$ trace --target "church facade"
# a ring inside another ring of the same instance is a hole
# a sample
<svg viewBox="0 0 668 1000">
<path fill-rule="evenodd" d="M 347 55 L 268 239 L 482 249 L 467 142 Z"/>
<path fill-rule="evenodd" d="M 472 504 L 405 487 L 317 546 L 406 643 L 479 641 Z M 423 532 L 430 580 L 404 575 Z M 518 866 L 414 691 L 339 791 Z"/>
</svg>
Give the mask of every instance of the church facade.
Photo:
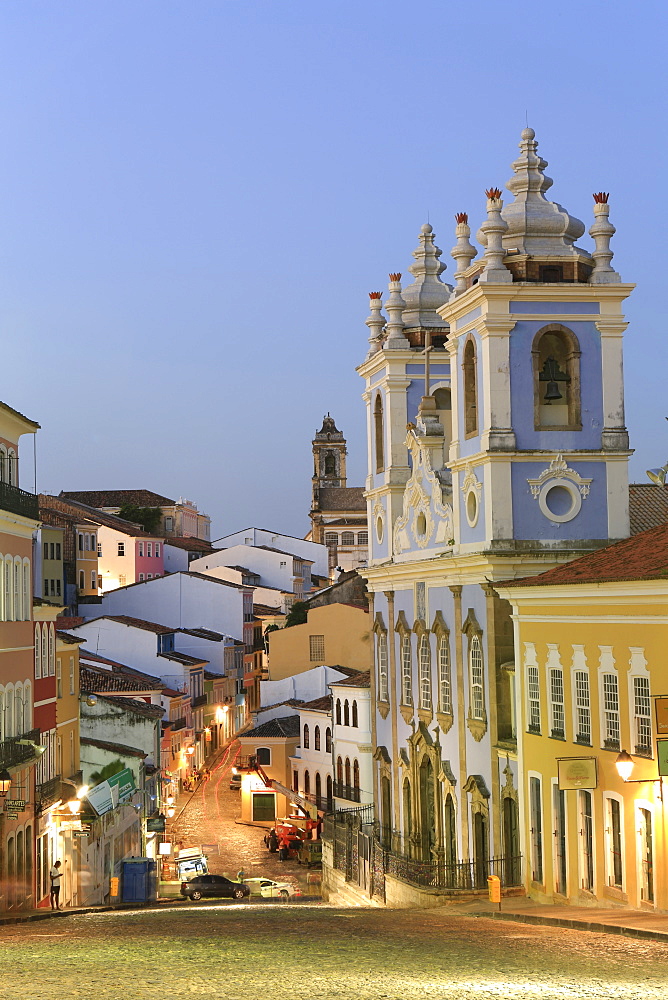
<svg viewBox="0 0 668 1000">
<path fill-rule="evenodd" d="M 376 813 L 384 846 L 401 855 L 446 866 L 472 860 L 484 880 L 490 858 L 504 858 L 518 866 L 526 852 L 519 817 L 524 805 L 518 771 L 514 633 L 510 605 L 495 592 L 498 583 L 537 574 L 628 535 L 628 436 L 625 428 L 622 371 L 623 302 L 633 289 L 612 269 L 607 194 L 594 195 L 591 252 L 576 245 L 586 226 L 545 195 L 551 185 L 532 128 L 523 130 L 505 207 L 498 187 L 487 191 L 487 214 L 477 235 L 482 254 L 471 244 L 467 214 L 456 215 L 455 273 L 452 286 L 440 279 L 445 268 L 430 225 L 423 226 L 410 270 L 414 281 L 402 288 L 400 273 L 392 273 L 384 307 L 379 292 L 370 293 L 369 353 L 357 370 L 364 380 L 367 413 L 369 565 L 363 572 L 370 594 L 373 643 L 371 685 Z"/>
</svg>

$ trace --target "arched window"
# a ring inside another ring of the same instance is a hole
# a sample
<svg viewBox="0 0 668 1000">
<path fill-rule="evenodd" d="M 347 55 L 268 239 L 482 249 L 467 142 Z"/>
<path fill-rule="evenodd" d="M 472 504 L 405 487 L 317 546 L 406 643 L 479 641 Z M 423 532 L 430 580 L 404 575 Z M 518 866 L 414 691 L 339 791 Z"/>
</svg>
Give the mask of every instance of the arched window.
<svg viewBox="0 0 668 1000">
<path fill-rule="evenodd" d="M 256 747 L 255 754 L 258 765 L 271 766 L 271 749 L 267 747 Z"/>
<path fill-rule="evenodd" d="M 345 763 L 345 785 L 350 788 L 351 782 L 351 768 L 350 759 L 346 756 Z"/>
<path fill-rule="evenodd" d="M 316 772 L 315 777 L 315 793 L 316 799 L 319 805 L 322 796 L 321 777 L 319 772 Z"/>
<path fill-rule="evenodd" d="M 4 741 L 6 737 L 6 717 L 5 713 L 6 705 L 6 695 L 4 687 L 0 686 L 0 741 Z"/>
<path fill-rule="evenodd" d="M 334 453 L 329 452 L 325 455 L 324 466 L 324 472 L 326 476 L 334 476 L 336 473 L 336 459 Z"/>
<path fill-rule="evenodd" d="M 377 648 L 378 672 L 378 696 L 381 701 L 389 701 L 388 675 L 388 665 L 387 634 L 383 631 L 378 633 Z"/>
<path fill-rule="evenodd" d="M 374 406 L 374 422 L 376 473 L 384 470 L 385 463 L 384 458 L 384 436 L 383 413 L 383 402 L 380 394 L 377 394 Z"/>
<path fill-rule="evenodd" d="M 441 635 L 439 639 L 438 646 L 439 682 L 439 703 L 441 712 L 447 714 L 452 714 L 451 680 L 449 647 L 447 635 Z"/>
<path fill-rule="evenodd" d="M 11 556 L 6 556 L 4 563 L 4 620 L 9 621 L 13 620 L 12 591 L 12 576 L 13 570 Z"/>
<path fill-rule="evenodd" d="M 337 783 L 342 784 L 343 782 L 343 762 L 341 756 L 337 757 L 336 773 Z"/>
<path fill-rule="evenodd" d="M 324 540 L 324 544 L 329 547 L 336 547 L 338 543 L 338 534 L 334 532 L 325 533 Z"/>
<path fill-rule="evenodd" d="M 430 710 L 431 708 L 431 663 L 429 635 L 425 633 L 421 636 L 419 651 L 419 676 L 420 708 Z"/>
<path fill-rule="evenodd" d="M 330 811 L 333 804 L 333 798 L 332 777 L 329 775 L 327 775 L 326 784 L 327 807 Z"/>
<path fill-rule="evenodd" d="M 332 736 L 330 727 L 327 726 L 325 736 L 325 753 L 331 753 L 332 749 Z"/>
<path fill-rule="evenodd" d="M 16 486 L 18 485 L 18 473 L 16 453 L 11 448 L 8 452 L 7 465 L 7 477 L 6 481 L 10 484 Z"/>
<path fill-rule="evenodd" d="M 32 729 L 32 687 L 30 681 L 26 681 L 24 684 L 23 695 L 23 718 L 22 733 L 29 733 Z"/>
<path fill-rule="evenodd" d="M 309 727 L 306 723 L 303 728 L 303 748 L 309 748 L 310 743 L 309 742 Z"/>
<path fill-rule="evenodd" d="M 48 636 L 48 625 L 44 623 L 41 627 L 42 630 L 41 643 L 42 673 L 42 677 L 49 677 L 49 659 Z"/>
<path fill-rule="evenodd" d="M 411 640 L 410 634 L 403 633 L 401 643 L 401 660 L 402 682 L 402 703 L 408 705 L 412 705 L 412 663 Z"/>
<path fill-rule="evenodd" d="M 4 446 L 0 446 L 0 482 L 5 482 L 7 474 L 7 455 Z"/>
<path fill-rule="evenodd" d="M 443 427 L 445 444 L 448 446 L 452 438 L 452 413 L 451 390 L 445 387 L 441 387 L 432 392 L 436 402 L 437 416 L 439 421 Z"/>
<path fill-rule="evenodd" d="M 16 735 L 14 728 L 14 686 L 10 683 L 5 690 L 5 737 L 9 738 Z"/>
<path fill-rule="evenodd" d="M 14 577 L 13 597 L 14 607 L 14 613 L 13 620 L 20 621 L 24 620 L 23 605 L 23 596 L 22 565 L 21 561 L 18 557 L 14 563 L 14 567 L 13 571 Z"/>
<path fill-rule="evenodd" d="M 359 724 L 358 721 L 358 708 L 357 701 L 353 699 L 352 704 L 352 727 L 357 728 Z"/>
<path fill-rule="evenodd" d="M 310 793 L 310 774 L 308 770 L 305 770 L 304 775 L 304 793 L 307 797 Z"/>
<path fill-rule="evenodd" d="M 477 374 L 476 369 L 476 351 L 473 339 L 469 338 L 466 343 L 464 350 L 463 365 L 464 411 L 464 429 L 466 438 L 476 435 L 478 430 Z"/>
<path fill-rule="evenodd" d="M 362 532 L 358 532 L 357 539 L 357 545 L 368 545 L 368 534 L 367 530 Z"/>
<path fill-rule="evenodd" d="M 35 628 L 34 643 L 34 673 L 36 680 L 42 677 L 41 661 L 41 626 L 37 625 Z"/>
<path fill-rule="evenodd" d="M 49 667 L 49 675 L 53 677 L 55 669 L 55 642 L 54 625 L 50 624 L 48 627 L 48 645 Z"/>
<path fill-rule="evenodd" d="M 316 724 L 314 731 L 314 750 L 319 751 L 321 747 L 320 731 L 320 727 Z"/>
<path fill-rule="evenodd" d="M 336 724 L 341 726 L 341 702 L 340 698 L 337 698 L 336 705 Z"/>
<path fill-rule="evenodd" d="M 569 328 L 556 324 L 537 332 L 532 349 L 534 378 L 534 419 L 536 429 L 581 429 L 580 396 L 580 374 L 579 370 L 580 352 L 578 340 Z"/>
<path fill-rule="evenodd" d="M 85 574 L 83 570 L 80 570 L 79 575 L 79 588 L 82 592 L 85 588 Z"/>
<path fill-rule="evenodd" d="M 355 789 L 359 789 L 360 785 L 359 764 L 357 759 L 355 758 L 353 762 L 353 786 Z"/>
<path fill-rule="evenodd" d="M 484 710 L 483 683 L 483 663 L 480 639 L 478 635 L 472 635 L 470 642 L 469 658 L 470 668 L 471 702 L 471 718 L 479 720 L 484 720 Z"/>
<path fill-rule="evenodd" d="M 351 546 L 355 544 L 355 536 L 353 532 L 347 531 L 343 531 L 341 538 L 341 544 L 344 546 Z"/>
<path fill-rule="evenodd" d="M 24 558 L 23 567 L 23 620 L 29 621 L 31 617 L 31 606 L 32 602 L 31 593 L 31 572 L 30 561 Z"/>
<path fill-rule="evenodd" d="M 344 702 L 343 715 L 344 723 L 343 721 L 344 726 L 350 726 L 350 718 L 349 703 L 347 699 Z"/>
</svg>

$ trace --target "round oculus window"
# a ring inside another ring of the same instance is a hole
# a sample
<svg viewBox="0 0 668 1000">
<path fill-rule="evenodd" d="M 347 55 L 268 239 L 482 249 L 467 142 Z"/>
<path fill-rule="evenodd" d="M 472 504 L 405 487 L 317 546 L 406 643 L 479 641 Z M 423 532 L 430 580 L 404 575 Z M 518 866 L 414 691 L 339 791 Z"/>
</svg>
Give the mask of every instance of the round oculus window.
<svg viewBox="0 0 668 1000">
<path fill-rule="evenodd" d="M 545 484 L 541 490 L 539 497 L 539 506 L 544 516 L 555 523 L 564 523 L 573 519 L 580 511 L 582 500 L 580 492 L 573 483 L 565 479 L 553 479 Z"/>
</svg>

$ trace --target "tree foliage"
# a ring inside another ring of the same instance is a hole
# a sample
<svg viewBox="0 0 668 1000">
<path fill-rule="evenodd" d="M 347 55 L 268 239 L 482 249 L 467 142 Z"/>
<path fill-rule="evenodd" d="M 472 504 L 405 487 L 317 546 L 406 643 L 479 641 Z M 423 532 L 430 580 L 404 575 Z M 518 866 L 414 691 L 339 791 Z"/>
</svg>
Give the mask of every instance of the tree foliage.
<svg viewBox="0 0 668 1000">
<path fill-rule="evenodd" d="M 284 627 L 287 628 L 296 625 L 305 624 L 307 621 L 308 604 L 303 601 L 295 601 L 286 617 Z"/>
<path fill-rule="evenodd" d="M 93 773 L 90 775 L 89 784 L 92 786 L 96 785 L 108 779 L 123 770 L 126 766 L 120 758 L 119 758 L 107 764 L 98 771 Z"/>
<path fill-rule="evenodd" d="M 159 526 L 161 521 L 162 513 L 161 509 L 157 507 L 143 507 L 130 504 L 125 504 L 119 511 L 118 516 L 124 519 L 143 526 L 148 533 L 155 533 Z"/>
</svg>

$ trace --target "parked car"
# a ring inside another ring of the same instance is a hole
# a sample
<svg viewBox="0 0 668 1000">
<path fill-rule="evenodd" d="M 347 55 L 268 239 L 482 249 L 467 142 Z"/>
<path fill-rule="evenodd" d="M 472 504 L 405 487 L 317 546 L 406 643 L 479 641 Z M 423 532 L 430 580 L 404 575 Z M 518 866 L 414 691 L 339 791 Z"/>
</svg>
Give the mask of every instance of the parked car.
<svg viewBox="0 0 668 1000">
<path fill-rule="evenodd" d="M 230 782 L 229 786 L 231 790 L 241 790 L 241 785 L 242 777 L 240 773 L 232 773 L 230 777 Z"/>
<path fill-rule="evenodd" d="M 291 896 L 301 896 L 301 889 L 288 882 L 279 882 L 265 878 L 254 878 L 246 880 L 252 895 L 260 895 L 266 898 L 287 898 Z"/>
<path fill-rule="evenodd" d="M 205 874 L 188 879 L 181 883 L 181 895 L 195 901 L 205 897 L 217 897 L 241 899 L 250 895 L 250 889 L 247 884 L 230 880 L 224 876 L 212 874 Z"/>
</svg>

